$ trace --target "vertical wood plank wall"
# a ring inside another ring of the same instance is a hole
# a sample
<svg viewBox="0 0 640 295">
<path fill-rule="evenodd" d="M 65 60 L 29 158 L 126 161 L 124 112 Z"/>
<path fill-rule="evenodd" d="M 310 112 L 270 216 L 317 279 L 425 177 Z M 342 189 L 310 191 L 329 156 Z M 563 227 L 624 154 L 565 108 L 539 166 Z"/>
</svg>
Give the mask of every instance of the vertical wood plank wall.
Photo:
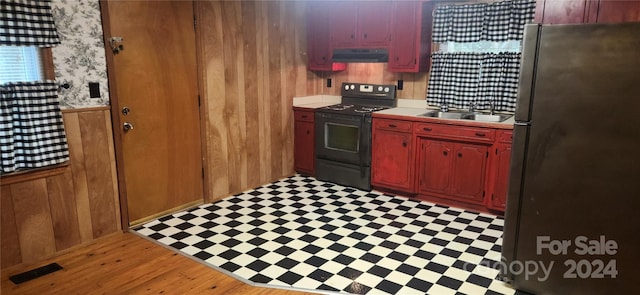
<svg viewBox="0 0 640 295">
<path fill-rule="evenodd" d="M 111 122 L 109 111 L 106 107 L 98 109 L 83 109 L 64 111 L 63 116 L 70 153 L 70 163 L 61 174 L 21 182 L 2 184 L 0 193 L 1 203 L 1 268 L 23 263 L 38 261 L 75 246 L 87 243 L 121 229 Z"/>
<path fill-rule="evenodd" d="M 335 73 L 310 72 L 306 69 L 307 57 L 306 27 L 305 20 L 306 6 L 305 1 L 195 1 L 198 26 L 200 73 L 203 83 L 203 139 L 205 143 L 207 200 L 212 201 L 293 174 L 293 122 L 292 101 L 293 97 L 319 94 L 340 95 L 340 84 L 347 81 L 354 82 L 384 84 L 395 84 L 401 78 L 404 82 L 404 90 L 397 92 L 400 98 L 424 99 L 428 77 L 427 73 L 391 73 L 386 71 L 387 63 L 349 64 L 346 71 Z M 333 87 L 327 89 L 325 81 L 332 78 Z"/>
</svg>

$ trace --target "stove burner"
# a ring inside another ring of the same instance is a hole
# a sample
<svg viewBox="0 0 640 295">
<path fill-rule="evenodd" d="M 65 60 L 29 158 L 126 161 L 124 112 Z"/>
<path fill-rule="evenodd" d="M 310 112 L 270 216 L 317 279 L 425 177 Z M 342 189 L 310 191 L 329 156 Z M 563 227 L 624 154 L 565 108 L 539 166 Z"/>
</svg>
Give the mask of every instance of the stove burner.
<svg viewBox="0 0 640 295">
<path fill-rule="evenodd" d="M 367 113 L 382 110 L 387 108 L 388 107 L 378 106 L 363 106 L 358 109 L 356 109 L 353 111 L 360 113 Z"/>
<path fill-rule="evenodd" d="M 349 109 L 355 106 L 353 105 L 337 104 L 339 105 L 334 105 L 325 107 L 325 109 L 340 111 Z"/>
</svg>

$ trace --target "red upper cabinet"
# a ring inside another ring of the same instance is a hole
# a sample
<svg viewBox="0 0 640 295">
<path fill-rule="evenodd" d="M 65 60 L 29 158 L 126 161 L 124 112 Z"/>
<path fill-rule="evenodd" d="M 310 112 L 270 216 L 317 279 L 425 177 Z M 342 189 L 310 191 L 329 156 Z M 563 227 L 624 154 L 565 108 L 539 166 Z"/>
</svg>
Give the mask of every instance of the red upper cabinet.
<svg viewBox="0 0 640 295">
<path fill-rule="evenodd" d="M 331 28 L 331 43 L 333 48 L 385 48 L 389 46 L 390 36 L 390 21 L 391 1 L 368 1 L 364 2 L 352 1 L 344 1 L 342 2 L 331 2 L 332 7 L 330 16 Z"/>
<path fill-rule="evenodd" d="M 432 12 L 434 8 L 434 3 L 430 2 L 410 1 L 398 1 L 393 2 L 391 27 L 391 42 L 389 48 L 389 54 L 388 69 L 392 72 L 423 72 L 428 71 L 431 51 L 431 30 Z"/>
<path fill-rule="evenodd" d="M 330 27 L 328 17 L 330 13 L 330 7 L 329 3 L 318 1 L 312 1 L 308 3 L 307 20 L 307 32 L 308 54 L 308 66 L 309 70 L 326 71 L 338 71 L 346 69 L 346 64 L 342 63 L 334 63 L 331 58 L 332 54 L 332 50 L 330 44 Z"/>
<path fill-rule="evenodd" d="M 633 22 L 640 21 L 640 1 L 616 0 L 573 0 L 569 1 L 547 0 L 538 0 L 536 4 L 536 22 L 547 24 L 564 24 L 587 23 L 604 23 L 627 22 Z"/>
<path fill-rule="evenodd" d="M 360 43 L 363 47 L 387 47 L 390 43 L 390 21 L 391 1 L 368 1 L 359 5 L 358 10 L 358 24 Z"/>
<path fill-rule="evenodd" d="M 357 38 L 357 3 L 353 2 L 336 2 L 332 4 L 332 8 L 329 15 L 330 22 L 331 40 L 332 47 L 337 48 L 354 47 L 358 45 Z"/>
<path fill-rule="evenodd" d="M 598 23 L 605 23 L 628 22 L 635 22 L 640 21 L 640 1 L 617 1 L 611 0 L 603 1 L 601 0 L 599 3 L 598 13 L 596 21 Z"/>
<path fill-rule="evenodd" d="M 538 0 L 536 4 L 536 22 L 548 24 L 571 24 L 588 22 L 590 17 L 596 14 L 597 8 L 597 0 L 573 0 L 569 1 L 547 0 Z"/>
</svg>

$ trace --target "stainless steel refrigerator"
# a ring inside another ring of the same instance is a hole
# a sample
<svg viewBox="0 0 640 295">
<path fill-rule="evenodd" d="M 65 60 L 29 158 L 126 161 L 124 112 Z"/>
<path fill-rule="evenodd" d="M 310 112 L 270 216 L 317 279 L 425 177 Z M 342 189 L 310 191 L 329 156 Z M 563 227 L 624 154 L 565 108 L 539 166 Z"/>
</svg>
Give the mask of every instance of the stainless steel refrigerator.
<svg viewBox="0 0 640 295">
<path fill-rule="evenodd" d="M 503 259 L 498 266 L 506 272 L 506 278 L 517 289 L 536 294 L 638 294 L 640 286 L 640 23 L 619 24 L 547 25 L 527 25 L 525 30 L 510 175 L 503 241 Z"/>
</svg>

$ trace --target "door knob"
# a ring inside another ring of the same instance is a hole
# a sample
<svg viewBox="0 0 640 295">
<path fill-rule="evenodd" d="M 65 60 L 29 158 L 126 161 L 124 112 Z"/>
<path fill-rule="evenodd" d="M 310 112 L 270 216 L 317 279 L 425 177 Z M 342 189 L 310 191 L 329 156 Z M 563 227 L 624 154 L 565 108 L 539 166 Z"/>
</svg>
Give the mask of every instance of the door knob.
<svg viewBox="0 0 640 295">
<path fill-rule="evenodd" d="M 130 130 L 133 130 L 134 128 L 134 126 L 129 122 L 125 122 L 123 125 L 123 130 L 126 132 Z"/>
<path fill-rule="evenodd" d="M 130 113 L 130 109 L 129 108 L 125 106 L 125 107 L 122 108 L 122 114 L 124 115 L 128 115 Z"/>
</svg>

